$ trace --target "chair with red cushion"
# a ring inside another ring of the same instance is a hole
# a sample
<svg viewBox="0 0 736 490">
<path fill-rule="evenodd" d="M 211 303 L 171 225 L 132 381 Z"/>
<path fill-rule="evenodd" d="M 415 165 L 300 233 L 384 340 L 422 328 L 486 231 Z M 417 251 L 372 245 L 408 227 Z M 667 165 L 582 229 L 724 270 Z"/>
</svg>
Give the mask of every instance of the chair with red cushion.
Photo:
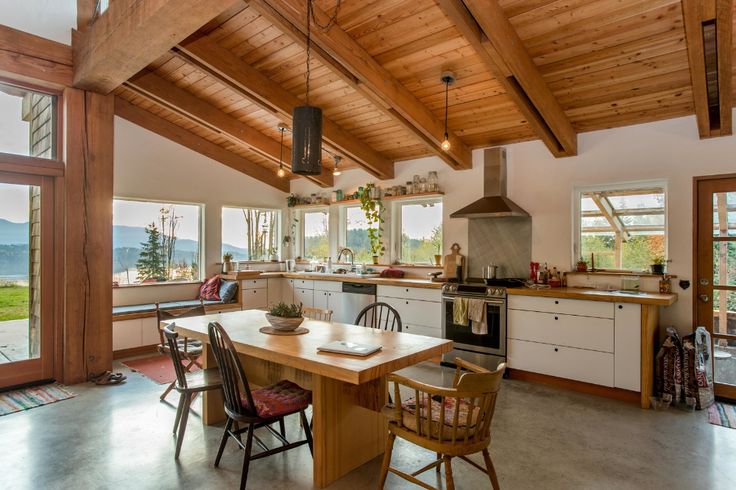
<svg viewBox="0 0 736 490">
<path fill-rule="evenodd" d="M 209 340 L 222 378 L 224 397 L 224 410 L 228 417 L 215 462 L 215 467 L 218 466 L 228 439 L 232 437 L 244 451 L 244 456 L 240 488 L 245 489 L 250 461 L 282 452 L 307 444 L 312 453 L 312 437 L 304 410 L 311 404 L 312 393 L 287 380 L 283 380 L 271 385 L 255 390 L 251 390 L 242 366 L 240 357 L 223 327 L 219 323 L 211 322 L 208 328 Z M 297 413 L 300 415 L 302 426 L 305 431 L 305 439 L 294 442 L 287 441 L 283 428 L 284 417 Z M 269 448 L 253 433 L 256 428 L 265 428 L 282 443 L 281 447 Z M 263 450 L 255 455 L 251 454 L 254 439 Z M 282 428 L 279 433 L 270 426 L 278 422 Z M 245 445 L 241 439 L 241 434 L 247 434 Z M 233 430 L 234 421 L 239 429 Z"/>
</svg>

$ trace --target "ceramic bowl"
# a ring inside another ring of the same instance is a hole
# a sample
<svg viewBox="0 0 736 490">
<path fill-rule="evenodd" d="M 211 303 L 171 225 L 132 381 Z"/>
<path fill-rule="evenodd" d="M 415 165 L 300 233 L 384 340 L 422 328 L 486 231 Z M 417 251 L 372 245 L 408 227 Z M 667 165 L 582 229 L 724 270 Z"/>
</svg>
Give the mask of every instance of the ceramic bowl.
<svg viewBox="0 0 736 490">
<path fill-rule="evenodd" d="M 297 329 L 301 324 L 304 321 L 304 317 L 294 317 L 290 318 L 273 316 L 267 313 L 266 318 L 273 328 L 283 331 L 292 331 Z"/>
</svg>

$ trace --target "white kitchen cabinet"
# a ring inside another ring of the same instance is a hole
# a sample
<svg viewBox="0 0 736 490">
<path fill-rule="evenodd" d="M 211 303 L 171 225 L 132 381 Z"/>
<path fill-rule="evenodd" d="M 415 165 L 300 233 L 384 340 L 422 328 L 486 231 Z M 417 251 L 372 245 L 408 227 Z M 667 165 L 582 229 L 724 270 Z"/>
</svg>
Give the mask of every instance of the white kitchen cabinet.
<svg viewBox="0 0 736 490">
<path fill-rule="evenodd" d="M 434 337 L 439 338 L 442 336 L 441 327 L 441 305 L 439 294 L 436 301 L 430 301 L 411 299 L 416 296 L 425 297 L 434 297 L 427 295 L 419 295 L 411 293 L 407 294 L 403 297 L 378 296 L 376 301 L 383 302 L 388 304 L 398 311 L 401 318 L 403 328 L 405 332 Z M 399 288 L 387 286 L 393 289 L 387 291 L 391 294 L 402 294 L 402 289 L 419 289 L 417 288 Z M 387 292 L 384 288 L 383 292 Z"/>
<path fill-rule="evenodd" d="M 144 346 L 160 344 L 160 339 L 157 329 L 157 321 L 156 317 L 148 317 L 129 320 L 125 320 L 113 321 L 112 325 L 113 341 L 113 351 L 128 349 Z"/>
<path fill-rule="evenodd" d="M 508 300 L 508 309 L 544 312 L 583 316 L 605 318 L 614 318 L 613 303 L 609 302 L 568 299 L 542 296 L 527 296 L 510 294 Z"/>
<path fill-rule="evenodd" d="M 641 305 L 628 303 L 616 303 L 614 311 L 615 317 L 615 343 L 614 347 L 615 359 L 615 368 L 614 379 L 616 387 L 633 391 L 641 391 Z"/>
<path fill-rule="evenodd" d="M 323 291 L 315 290 L 313 294 L 313 307 L 321 309 L 329 309 L 329 291 Z"/>
<path fill-rule="evenodd" d="M 344 323 L 353 323 L 355 319 L 353 318 L 348 319 L 343 317 L 342 304 L 342 297 L 343 293 L 341 291 L 327 290 L 320 290 L 319 286 L 315 280 L 315 288 L 313 298 L 313 306 L 316 308 L 331 310 L 333 311 L 332 320 L 333 322 Z M 337 284 L 341 286 L 341 282 Z"/>
<path fill-rule="evenodd" d="M 295 291 L 294 283 L 294 279 L 286 279 L 282 286 L 282 301 L 287 304 L 292 304 L 295 302 L 294 297 L 294 289 Z"/>
<path fill-rule="evenodd" d="M 614 349 L 614 320 L 605 318 L 587 317 L 582 316 L 509 309 L 507 313 L 508 337 L 515 339 L 524 340 L 613 353 Z"/>
<path fill-rule="evenodd" d="M 425 288 L 413 287 L 397 286 L 377 285 L 377 296 L 382 297 L 391 297 L 396 298 L 420 300 L 437 302 L 441 302 L 441 290 L 436 288 Z"/>
<path fill-rule="evenodd" d="M 268 292 L 267 288 L 262 288 L 258 289 L 245 289 L 243 292 L 243 310 L 254 309 L 266 309 L 268 306 Z"/>
<path fill-rule="evenodd" d="M 268 279 L 246 279 L 241 281 L 241 289 L 267 289 Z"/>
<path fill-rule="evenodd" d="M 268 278 L 267 283 L 267 305 L 269 308 L 278 303 L 283 301 L 284 295 L 284 288 L 287 280 L 283 278 Z"/>
<path fill-rule="evenodd" d="M 314 307 L 314 292 L 312 289 L 308 289 L 294 288 L 294 304 L 301 304 L 305 307 Z"/>
</svg>

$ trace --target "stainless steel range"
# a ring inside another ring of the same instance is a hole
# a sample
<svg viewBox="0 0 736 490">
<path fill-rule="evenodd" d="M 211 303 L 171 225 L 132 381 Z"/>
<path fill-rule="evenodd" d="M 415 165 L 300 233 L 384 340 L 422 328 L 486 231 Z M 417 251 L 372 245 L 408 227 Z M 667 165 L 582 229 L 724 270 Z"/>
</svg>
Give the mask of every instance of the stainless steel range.
<svg viewBox="0 0 736 490">
<path fill-rule="evenodd" d="M 443 364 L 452 365 L 456 356 L 489 369 L 493 370 L 501 363 L 506 361 L 507 325 L 506 321 L 507 309 L 507 287 L 518 287 L 522 285 L 521 280 L 511 279 L 497 279 L 490 286 L 483 283 L 448 283 L 443 285 L 442 292 L 442 320 L 443 338 L 454 341 L 454 350 L 447 354 L 443 355 Z M 470 326 L 457 325 L 453 321 L 453 305 L 456 298 L 461 298 L 482 300 L 485 304 L 486 310 L 488 330 L 487 334 L 482 335 L 474 334 Z"/>
</svg>

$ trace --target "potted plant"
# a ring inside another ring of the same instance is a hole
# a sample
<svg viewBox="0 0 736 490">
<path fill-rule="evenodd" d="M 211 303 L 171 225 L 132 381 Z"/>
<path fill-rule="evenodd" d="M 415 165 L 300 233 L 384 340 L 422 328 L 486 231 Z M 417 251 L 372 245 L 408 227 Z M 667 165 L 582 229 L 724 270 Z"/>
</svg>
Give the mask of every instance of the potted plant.
<svg viewBox="0 0 736 490">
<path fill-rule="evenodd" d="M 223 264 L 222 271 L 223 273 L 227 273 L 233 270 L 232 263 L 233 256 L 231 252 L 226 252 L 223 256 Z"/>
<path fill-rule="evenodd" d="M 430 240 L 432 244 L 436 249 L 436 253 L 434 256 L 435 266 L 439 267 L 441 266 L 442 252 L 442 227 L 437 225 L 432 231 L 431 235 Z"/>
<path fill-rule="evenodd" d="M 295 207 L 298 203 L 298 197 L 294 194 L 293 193 L 288 195 L 287 198 L 287 207 Z"/>
<path fill-rule="evenodd" d="M 381 237 L 383 231 L 382 226 L 384 222 L 383 215 L 384 208 L 380 199 L 373 197 L 379 195 L 372 189 L 375 189 L 375 184 L 369 183 L 364 187 L 360 187 L 358 193 L 361 209 L 364 213 L 369 226 L 367 231 L 369 237 L 370 247 L 374 264 L 378 264 L 379 257 L 385 252 Z"/>
<path fill-rule="evenodd" d="M 297 329 L 304 320 L 301 303 L 297 304 L 287 304 L 283 302 L 279 302 L 271 307 L 265 317 L 274 329 L 284 331 L 292 331 Z"/>
<path fill-rule="evenodd" d="M 583 257 L 580 257 L 576 264 L 576 271 L 579 272 L 586 272 L 588 268 L 588 264 L 587 263 Z"/>
<path fill-rule="evenodd" d="M 667 261 L 663 255 L 655 255 L 652 259 L 651 269 L 651 273 L 657 275 L 663 275 L 665 272 L 665 266 Z"/>
</svg>

